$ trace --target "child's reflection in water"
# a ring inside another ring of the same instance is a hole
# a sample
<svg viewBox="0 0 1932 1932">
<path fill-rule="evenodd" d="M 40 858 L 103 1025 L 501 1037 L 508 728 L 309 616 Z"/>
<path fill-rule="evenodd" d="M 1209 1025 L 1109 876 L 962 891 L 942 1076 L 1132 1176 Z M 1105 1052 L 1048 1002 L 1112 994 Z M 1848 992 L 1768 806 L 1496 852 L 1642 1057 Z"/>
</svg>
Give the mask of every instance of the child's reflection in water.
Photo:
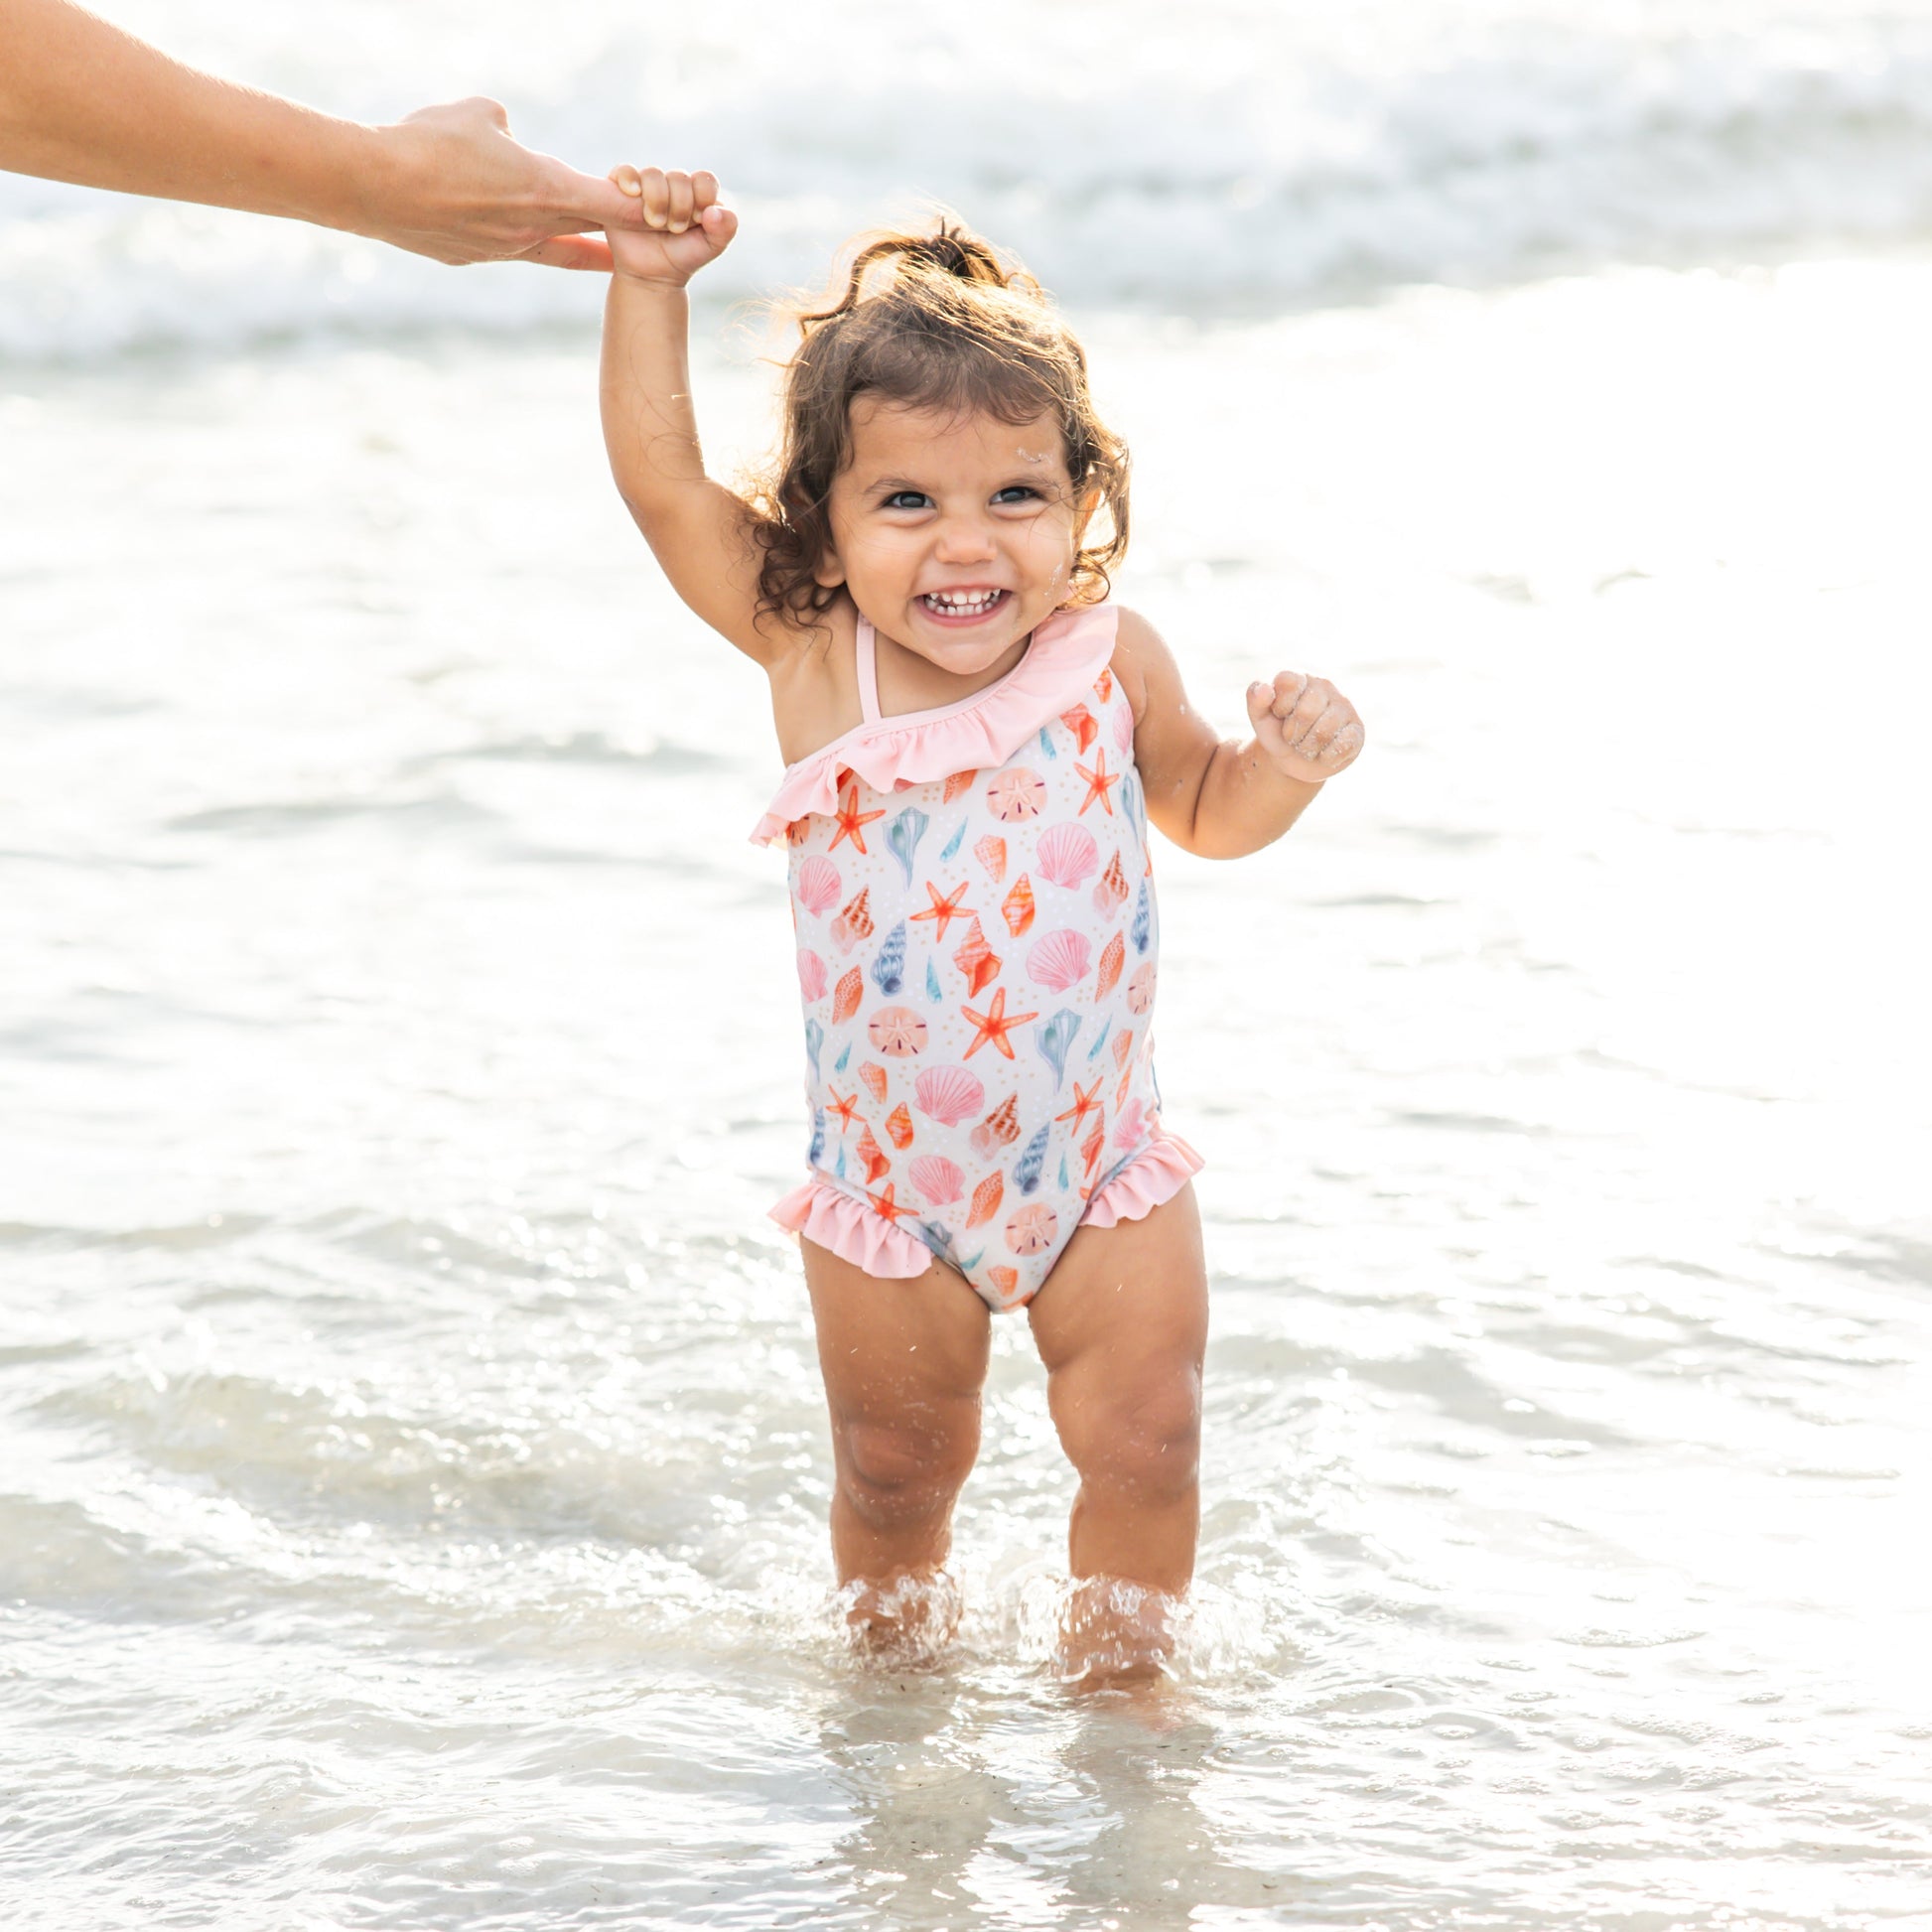
<svg viewBox="0 0 1932 1932">
<path fill-rule="evenodd" d="M 1235 1863 L 1196 1802 L 1196 1789 L 1217 1732 L 1173 1696 L 1156 1712 L 1122 1697 L 1061 1703 L 1061 1693 L 992 1699 L 947 1677 L 908 1675 L 870 1684 L 826 1721 L 821 1732 L 826 1756 L 856 1813 L 826 1875 L 877 1923 L 910 1927 L 966 1926 L 983 1914 L 1083 1909 L 1080 1923 L 1104 1924 L 1110 1916 L 1139 1932 L 1186 1927 L 1198 1905 L 1263 1911 L 1286 1903 L 1281 1877 Z"/>
</svg>

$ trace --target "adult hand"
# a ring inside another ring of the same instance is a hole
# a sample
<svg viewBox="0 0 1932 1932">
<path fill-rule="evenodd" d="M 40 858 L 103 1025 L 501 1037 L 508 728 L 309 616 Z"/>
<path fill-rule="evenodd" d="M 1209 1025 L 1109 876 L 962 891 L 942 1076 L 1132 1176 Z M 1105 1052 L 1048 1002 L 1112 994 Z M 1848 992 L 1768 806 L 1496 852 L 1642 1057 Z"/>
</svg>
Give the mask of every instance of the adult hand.
<svg viewBox="0 0 1932 1932">
<path fill-rule="evenodd" d="M 191 69 L 67 0 L 0 0 L 0 169 L 105 189 L 288 216 L 369 235 L 449 263 L 514 258 L 609 271 L 609 245 L 584 229 L 644 227 L 640 204 L 608 182 L 517 145 L 497 102 L 474 99 L 424 109 L 391 126 L 370 128 Z"/>
<path fill-rule="evenodd" d="M 477 97 L 424 108 L 376 132 L 383 159 L 369 188 L 366 212 L 340 224 L 449 264 L 511 259 L 610 272 L 612 253 L 602 234 L 584 234 L 582 229 L 643 228 L 648 224 L 641 201 L 604 178 L 583 174 L 554 158 L 525 149 L 510 137 L 507 111 L 493 99 Z"/>
</svg>

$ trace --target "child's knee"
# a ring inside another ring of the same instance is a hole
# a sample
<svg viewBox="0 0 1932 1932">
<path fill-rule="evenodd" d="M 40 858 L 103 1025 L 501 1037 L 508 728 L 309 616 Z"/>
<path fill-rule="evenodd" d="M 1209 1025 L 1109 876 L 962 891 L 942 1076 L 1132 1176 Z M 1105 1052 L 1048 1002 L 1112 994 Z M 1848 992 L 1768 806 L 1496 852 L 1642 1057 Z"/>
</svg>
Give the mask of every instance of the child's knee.
<svg viewBox="0 0 1932 1932">
<path fill-rule="evenodd" d="M 1062 1429 L 1064 1447 L 1084 1481 L 1131 1492 L 1148 1501 L 1170 1500 L 1188 1493 L 1197 1482 L 1200 1437 L 1200 1388 L 1198 1374 L 1189 1366 L 1145 1377 L 1078 1405 L 1072 1425 Z"/>
<path fill-rule="evenodd" d="M 950 1505 L 971 1469 L 979 1444 L 976 1420 L 957 1419 L 944 1422 L 849 1421 L 841 1429 L 840 1482 L 861 1517 L 878 1529 L 918 1521 Z"/>
</svg>

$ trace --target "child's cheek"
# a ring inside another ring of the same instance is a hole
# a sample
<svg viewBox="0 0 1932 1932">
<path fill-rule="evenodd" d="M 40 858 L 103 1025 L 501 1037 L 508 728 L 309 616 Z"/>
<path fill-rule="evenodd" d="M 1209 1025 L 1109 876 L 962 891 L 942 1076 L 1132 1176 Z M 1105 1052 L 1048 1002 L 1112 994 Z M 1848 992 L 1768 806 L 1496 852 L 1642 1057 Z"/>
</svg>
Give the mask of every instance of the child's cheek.
<svg viewBox="0 0 1932 1932">
<path fill-rule="evenodd" d="M 1077 545 L 1072 519 L 1063 511 L 1056 508 L 1043 511 L 1028 525 L 1025 546 L 1035 571 L 1057 582 L 1063 580 L 1070 572 Z"/>
</svg>

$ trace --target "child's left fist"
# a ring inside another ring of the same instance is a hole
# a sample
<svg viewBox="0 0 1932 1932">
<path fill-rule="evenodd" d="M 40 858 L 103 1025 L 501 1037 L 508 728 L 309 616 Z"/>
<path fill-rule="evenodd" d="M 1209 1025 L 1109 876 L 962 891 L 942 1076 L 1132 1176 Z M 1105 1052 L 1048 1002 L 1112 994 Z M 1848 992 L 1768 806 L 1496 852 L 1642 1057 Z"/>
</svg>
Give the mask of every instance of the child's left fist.
<svg viewBox="0 0 1932 1932">
<path fill-rule="evenodd" d="M 1351 703 L 1328 681 L 1286 670 L 1277 674 L 1271 684 L 1258 681 L 1249 687 L 1246 701 L 1260 748 L 1283 774 L 1308 783 L 1320 783 L 1348 766 L 1362 751 L 1365 734 L 1360 718 Z"/>
</svg>

